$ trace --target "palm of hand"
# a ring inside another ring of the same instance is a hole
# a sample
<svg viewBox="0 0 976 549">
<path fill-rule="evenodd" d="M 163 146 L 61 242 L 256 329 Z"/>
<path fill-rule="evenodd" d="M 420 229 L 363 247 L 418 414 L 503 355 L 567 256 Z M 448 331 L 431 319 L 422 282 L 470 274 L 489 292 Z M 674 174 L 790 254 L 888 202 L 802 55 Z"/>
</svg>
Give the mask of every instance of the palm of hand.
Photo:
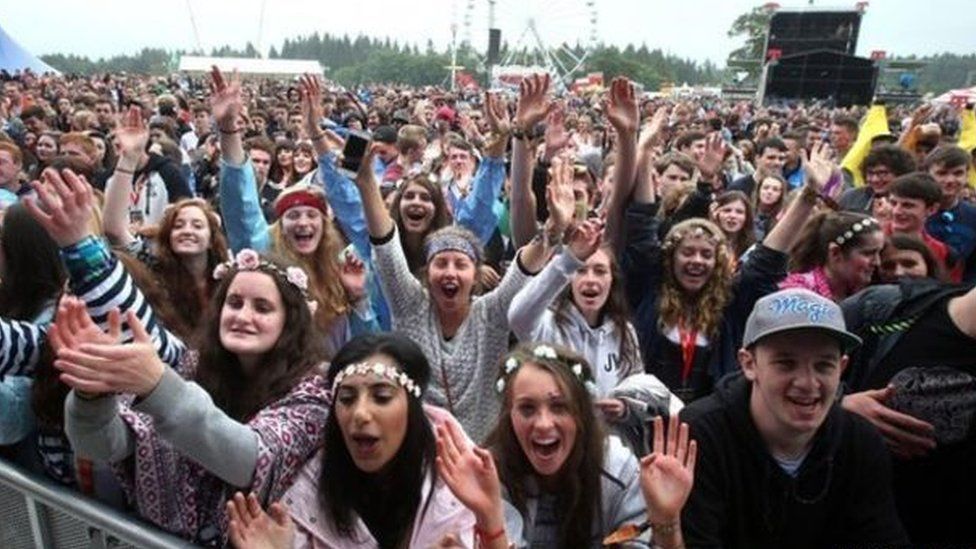
<svg viewBox="0 0 976 549">
<path fill-rule="evenodd" d="M 650 511 L 652 522 L 657 522 L 656 517 L 666 517 L 666 520 L 673 520 L 680 512 L 688 498 L 693 484 L 693 471 L 683 466 L 674 456 L 658 455 L 654 462 L 642 470 L 642 491 Z"/>
<path fill-rule="evenodd" d="M 149 138 L 149 132 L 142 128 L 135 128 L 125 127 L 116 131 L 116 141 L 119 145 L 124 153 L 131 153 L 140 152 L 144 149 Z"/>
<path fill-rule="evenodd" d="M 291 547 L 293 535 L 290 525 L 281 525 L 276 522 L 266 513 L 262 513 L 260 517 L 254 520 L 246 526 L 241 526 L 238 539 L 233 543 L 237 549 L 277 549 L 283 547 Z"/>
<path fill-rule="evenodd" d="M 493 502 L 500 497 L 498 482 L 484 466 L 479 458 L 473 452 L 469 451 L 458 460 L 454 477 L 458 480 L 452 488 L 453 493 L 469 509 L 476 510 L 492 508 Z"/>
<path fill-rule="evenodd" d="M 517 107 L 516 119 L 523 130 L 528 130 L 544 118 L 549 108 L 548 102 L 543 95 L 531 95 L 521 97 Z"/>
<path fill-rule="evenodd" d="M 241 109 L 241 91 L 239 83 L 231 83 L 222 89 L 215 92 L 211 98 L 211 107 L 215 118 L 225 123 L 230 123 L 236 121 L 237 116 Z"/>
</svg>

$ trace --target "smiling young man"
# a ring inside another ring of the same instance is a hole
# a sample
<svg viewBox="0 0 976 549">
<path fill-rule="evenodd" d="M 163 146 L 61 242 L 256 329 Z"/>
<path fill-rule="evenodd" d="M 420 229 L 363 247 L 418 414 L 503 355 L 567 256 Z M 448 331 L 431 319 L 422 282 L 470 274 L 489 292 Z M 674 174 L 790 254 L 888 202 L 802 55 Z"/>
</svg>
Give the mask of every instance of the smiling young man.
<svg viewBox="0 0 976 549">
<path fill-rule="evenodd" d="M 976 206 L 960 199 L 962 191 L 966 185 L 972 159 L 966 151 L 960 147 L 944 146 L 931 151 L 923 162 L 923 167 L 938 183 L 942 191 L 941 208 L 929 217 L 926 223 L 926 229 L 933 236 L 949 246 L 951 254 L 950 263 L 951 275 L 956 276 L 967 282 L 976 281 L 976 210 Z"/>
<path fill-rule="evenodd" d="M 841 309 L 833 302 L 805 289 L 787 289 L 760 298 L 746 324 L 742 349 L 738 352 L 743 375 L 733 374 L 720 381 L 713 395 L 689 405 L 681 413 L 700 449 L 694 488 L 681 518 L 687 546 L 774 547 L 898 546 L 907 541 L 894 507 L 889 456 L 880 436 L 869 423 L 836 405 L 840 376 L 847 363 L 847 352 L 859 344 L 860 339 L 846 331 Z"/>
<path fill-rule="evenodd" d="M 888 201 L 891 207 L 891 219 L 890 234 L 902 234 L 915 237 L 923 241 L 944 268 L 948 260 L 949 250 L 945 244 L 929 235 L 925 229 L 926 219 L 938 210 L 942 194 L 938 184 L 932 177 L 924 173 L 913 173 L 896 178 L 888 187 Z M 953 282 L 959 282 L 958 278 Z"/>
</svg>

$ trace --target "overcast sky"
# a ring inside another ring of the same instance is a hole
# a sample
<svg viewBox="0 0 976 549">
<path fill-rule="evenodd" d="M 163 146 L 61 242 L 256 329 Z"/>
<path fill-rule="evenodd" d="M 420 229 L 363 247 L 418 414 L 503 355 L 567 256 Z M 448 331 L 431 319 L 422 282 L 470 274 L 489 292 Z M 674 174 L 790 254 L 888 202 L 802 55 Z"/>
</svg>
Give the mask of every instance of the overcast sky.
<svg viewBox="0 0 976 549">
<path fill-rule="evenodd" d="M 482 49 L 487 40 L 487 0 L 153 0 L 0 0 L 0 26 L 24 47 L 37 54 L 72 53 L 95 58 L 133 52 L 145 46 L 191 49 L 199 45 L 206 49 L 227 44 L 242 47 L 247 41 L 280 47 L 283 39 L 317 31 L 390 37 L 424 46 L 429 37 L 440 49 L 450 42 L 452 24 L 457 24 L 459 39 L 470 33 L 475 46 Z M 534 16 L 543 42 L 586 39 L 590 27 L 587 3 L 596 5 L 596 33 L 605 44 L 642 43 L 697 60 L 710 59 L 721 64 L 738 43 L 725 35 L 735 16 L 762 2 L 754 0 L 496 0 L 496 21 L 507 41 L 514 44 L 526 26 L 527 19 Z M 880 48 L 896 54 L 967 53 L 976 53 L 976 4 L 971 0 L 873 0 L 864 19 L 858 47 L 861 55 Z M 827 7 L 852 6 L 854 2 L 814 2 Z M 806 6 L 808 1 L 781 0 L 783 6 Z M 265 12 L 261 31 L 262 4 Z M 471 20 L 467 33 L 464 21 Z"/>
</svg>

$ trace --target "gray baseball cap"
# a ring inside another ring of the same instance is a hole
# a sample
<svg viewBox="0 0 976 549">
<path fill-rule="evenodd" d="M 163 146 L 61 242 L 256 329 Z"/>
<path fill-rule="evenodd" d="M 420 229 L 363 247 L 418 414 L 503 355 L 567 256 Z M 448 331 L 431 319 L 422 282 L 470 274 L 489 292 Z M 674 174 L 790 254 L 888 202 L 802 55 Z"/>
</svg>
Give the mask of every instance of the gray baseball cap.
<svg viewBox="0 0 976 549">
<path fill-rule="evenodd" d="M 743 346 L 749 348 L 764 337 L 782 332 L 803 329 L 817 329 L 828 333 L 839 341 L 843 350 L 847 353 L 861 344 L 861 339 L 847 330 L 841 309 L 836 303 L 809 290 L 797 288 L 781 290 L 763 297 L 757 301 L 746 323 Z"/>
</svg>

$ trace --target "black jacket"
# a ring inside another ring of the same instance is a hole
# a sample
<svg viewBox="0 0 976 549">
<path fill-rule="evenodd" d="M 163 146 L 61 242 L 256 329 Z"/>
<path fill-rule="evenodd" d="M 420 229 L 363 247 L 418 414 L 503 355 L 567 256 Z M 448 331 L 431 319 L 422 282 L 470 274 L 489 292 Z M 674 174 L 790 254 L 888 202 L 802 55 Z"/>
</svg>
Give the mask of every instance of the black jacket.
<svg viewBox="0 0 976 549">
<path fill-rule="evenodd" d="M 713 394 L 686 407 L 681 414 L 682 420 L 688 422 L 699 449 L 694 488 L 681 518 L 687 547 L 758 547 L 795 548 L 899 546 L 908 543 L 898 518 L 891 489 L 889 456 L 881 437 L 869 423 L 835 405 L 816 434 L 810 451 L 794 479 L 785 473 L 769 453 L 748 411 L 752 384 L 740 374 L 733 374 L 722 379 Z"/>
</svg>

